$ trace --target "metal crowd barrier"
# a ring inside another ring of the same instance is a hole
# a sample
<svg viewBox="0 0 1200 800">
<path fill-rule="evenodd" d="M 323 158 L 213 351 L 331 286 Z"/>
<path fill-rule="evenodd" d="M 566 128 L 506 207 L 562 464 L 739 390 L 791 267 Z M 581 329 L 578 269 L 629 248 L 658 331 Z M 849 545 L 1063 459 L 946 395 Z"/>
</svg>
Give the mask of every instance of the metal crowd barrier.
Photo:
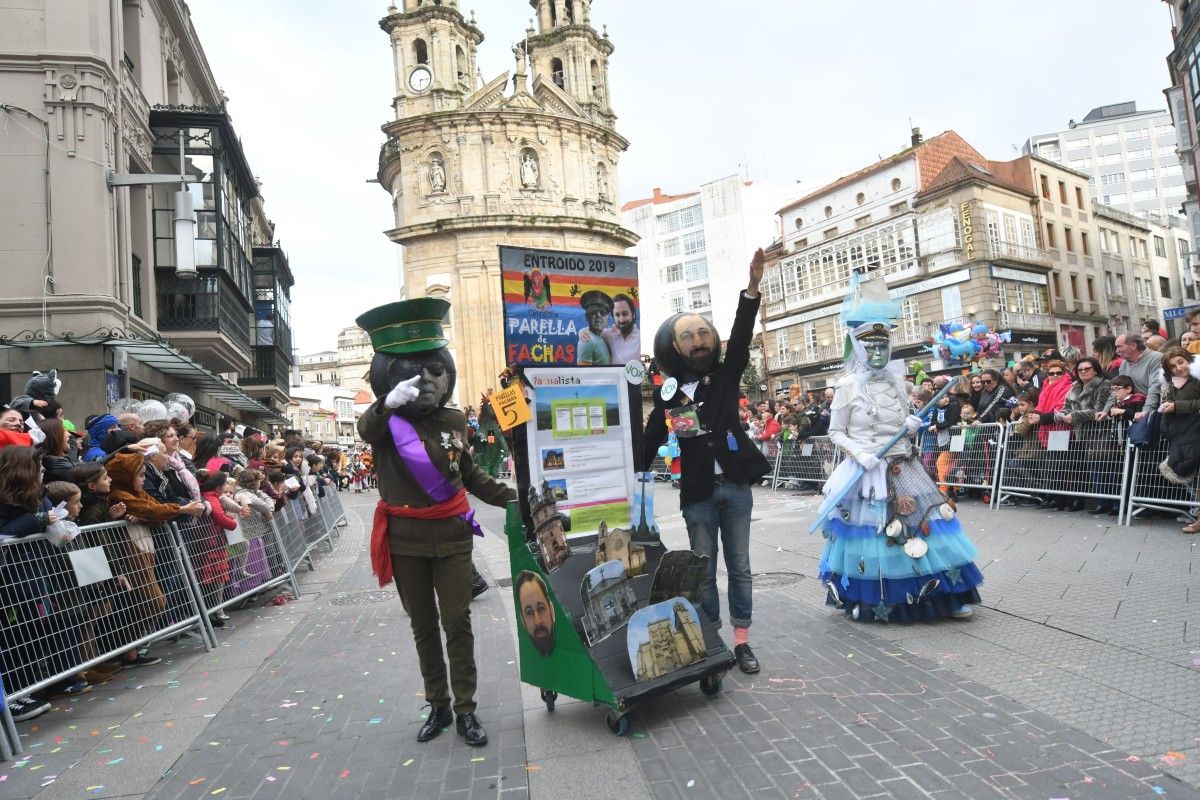
<svg viewBox="0 0 1200 800">
<path fill-rule="evenodd" d="M 1167 481 L 1160 472 L 1159 465 L 1167 456 L 1168 442 L 1163 439 L 1156 448 L 1133 448 L 1128 481 L 1128 501 L 1124 506 L 1123 522 L 1127 525 L 1132 523 L 1133 518 L 1150 510 L 1187 513 L 1194 517 L 1200 507 L 1200 475 L 1188 485 L 1180 485 Z"/>
<path fill-rule="evenodd" d="M 934 432 L 926 430 L 920 440 L 922 464 L 931 478 L 943 491 L 950 489 L 980 490 L 990 499 L 996 488 L 1001 462 L 1001 452 L 1005 427 L 999 423 L 981 423 L 974 425 L 956 425 L 946 430 Z"/>
<path fill-rule="evenodd" d="M 833 445 L 828 436 L 813 436 L 780 443 L 774 464 L 772 488 L 802 488 L 809 486 L 819 489 L 830 476 L 842 459 L 841 451 Z"/>
<path fill-rule="evenodd" d="M 310 551 L 323 541 L 332 549 L 334 529 L 348 522 L 336 491 L 319 500 L 317 512 L 299 520 L 289 502 L 269 520 L 258 512 L 240 520 L 237 532 L 220 529 L 209 517 L 185 517 L 168 525 L 153 526 L 122 521 L 84 527 L 71 542 L 56 546 L 44 534 L 0 541 L 0 757 L 10 759 L 24 750 L 6 702 L 78 679 L 79 673 L 176 634 L 196 635 L 207 651 L 218 644 L 210 615 L 286 583 L 297 598 L 300 594 L 295 572 L 302 562 L 312 568 Z"/>
<path fill-rule="evenodd" d="M 1049 496 L 1061 496 L 1107 501 L 1117 505 L 1119 518 L 1123 518 L 1132 448 L 1126 447 L 1126 427 L 1123 423 L 1106 420 L 1075 426 L 1044 426 L 1023 432 L 1015 425 L 1009 426 L 1003 441 L 1004 450 L 996 490 L 993 496 L 993 508 L 1006 498 L 1017 497 L 1033 498 Z"/>
</svg>

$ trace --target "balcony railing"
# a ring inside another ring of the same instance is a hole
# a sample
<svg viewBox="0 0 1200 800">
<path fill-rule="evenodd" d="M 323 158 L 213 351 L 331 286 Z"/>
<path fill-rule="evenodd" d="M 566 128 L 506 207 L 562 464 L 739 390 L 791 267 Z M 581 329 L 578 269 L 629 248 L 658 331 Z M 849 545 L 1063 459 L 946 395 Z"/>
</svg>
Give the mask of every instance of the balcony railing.
<svg viewBox="0 0 1200 800">
<path fill-rule="evenodd" d="M 163 332 L 212 331 L 226 335 L 248 353 L 251 346 L 249 311 L 236 292 L 220 276 L 202 276 L 194 279 L 185 279 L 161 277 L 157 279 L 158 329 Z"/>
<path fill-rule="evenodd" d="M 1001 328 L 1014 328 L 1030 330 L 1055 330 L 1056 326 L 1053 317 L 1047 314 L 1005 311 L 999 311 L 999 324 Z"/>
<path fill-rule="evenodd" d="M 290 388 L 290 370 L 289 365 L 277 348 L 272 346 L 253 347 L 253 363 L 250 374 L 239 377 L 238 384 L 244 386 L 273 386 L 281 391 L 283 395 L 288 396 Z"/>
<path fill-rule="evenodd" d="M 993 260 L 1012 260 L 1042 264 L 1047 264 L 1051 261 L 1046 250 L 1038 247 L 1006 242 L 999 242 L 994 244 L 985 241 L 982 250 L 986 258 Z"/>
</svg>

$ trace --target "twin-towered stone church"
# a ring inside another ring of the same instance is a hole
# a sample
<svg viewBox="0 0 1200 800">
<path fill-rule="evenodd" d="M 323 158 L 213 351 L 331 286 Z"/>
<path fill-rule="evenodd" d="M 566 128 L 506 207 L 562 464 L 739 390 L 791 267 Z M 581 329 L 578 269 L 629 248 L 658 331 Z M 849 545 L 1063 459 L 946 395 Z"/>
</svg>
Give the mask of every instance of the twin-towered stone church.
<svg viewBox="0 0 1200 800">
<path fill-rule="evenodd" d="M 453 303 L 449 337 L 459 369 L 458 404 L 474 405 L 504 367 L 498 244 L 621 255 L 638 237 L 619 225 L 618 158 L 629 143 L 615 131 L 608 77 L 613 44 L 591 24 L 591 0 L 530 0 L 536 14 L 527 31 L 513 30 L 513 68 L 484 83 L 475 54 L 484 37 L 474 18 L 464 18 L 456 0 L 406 0 L 379 23 L 391 39 L 396 80 L 395 120 L 382 127 L 388 138 L 380 153 L 378 181 L 391 193 L 396 221 L 388 237 L 402 246 L 406 297 L 439 296 Z M 520 12 L 518 0 L 512 0 L 514 19 Z"/>
</svg>

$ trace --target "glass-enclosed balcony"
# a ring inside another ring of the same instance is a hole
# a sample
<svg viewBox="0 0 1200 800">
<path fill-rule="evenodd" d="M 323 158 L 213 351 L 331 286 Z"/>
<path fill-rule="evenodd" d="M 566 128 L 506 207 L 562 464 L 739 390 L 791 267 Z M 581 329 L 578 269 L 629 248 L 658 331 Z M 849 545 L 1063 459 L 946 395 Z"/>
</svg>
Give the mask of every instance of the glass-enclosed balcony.
<svg viewBox="0 0 1200 800">
<path fill-rule="evenodd" d="M 156 279 L 157 315 L 159 331 L 182 350 L 195 356 L 216 372 L 243 372 L 249 367 L 251 358 L 250 307 L 234 288 L 221 275 L 202 275 L 193 279 L 177 279 L 172 273 L 160 271 Z"/>
</svg>

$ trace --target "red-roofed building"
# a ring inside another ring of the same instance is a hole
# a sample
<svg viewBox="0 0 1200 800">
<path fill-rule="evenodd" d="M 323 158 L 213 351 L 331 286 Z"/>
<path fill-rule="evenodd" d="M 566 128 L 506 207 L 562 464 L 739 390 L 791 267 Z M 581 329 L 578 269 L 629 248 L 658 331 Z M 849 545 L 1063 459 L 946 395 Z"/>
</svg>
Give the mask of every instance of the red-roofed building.
<svg viewBox="0 0 1200 800">
<path fill-rule="evenodd" d="M 924 141 L 915 129 L 910 147 L 841 178 L 779 209 L 784 241 L 771 251 L 764 281 L 764 344 L 770 393 L 785 393 L 795 383 L 812 390 L 831 384 L 841 370 L 844 336 L 838 313 L 852 271 L 881 273 L 903 309 L 893 339 L 893 358 L 924 361 L 928 367 L 958 373 L 960 366 L 934 362 L 928 348 L 932 333 L 940 322 L 982 323 L 992 331 L 1013 330 L 1015 338 L 992 363 L 1057 344 L 1061 334 L 1050 301 L 1052 258 L 1040 245 L 1039 199 L 1028 157 L 1010 162 L 990 161 L 952 130 Z"/>
</svg>

